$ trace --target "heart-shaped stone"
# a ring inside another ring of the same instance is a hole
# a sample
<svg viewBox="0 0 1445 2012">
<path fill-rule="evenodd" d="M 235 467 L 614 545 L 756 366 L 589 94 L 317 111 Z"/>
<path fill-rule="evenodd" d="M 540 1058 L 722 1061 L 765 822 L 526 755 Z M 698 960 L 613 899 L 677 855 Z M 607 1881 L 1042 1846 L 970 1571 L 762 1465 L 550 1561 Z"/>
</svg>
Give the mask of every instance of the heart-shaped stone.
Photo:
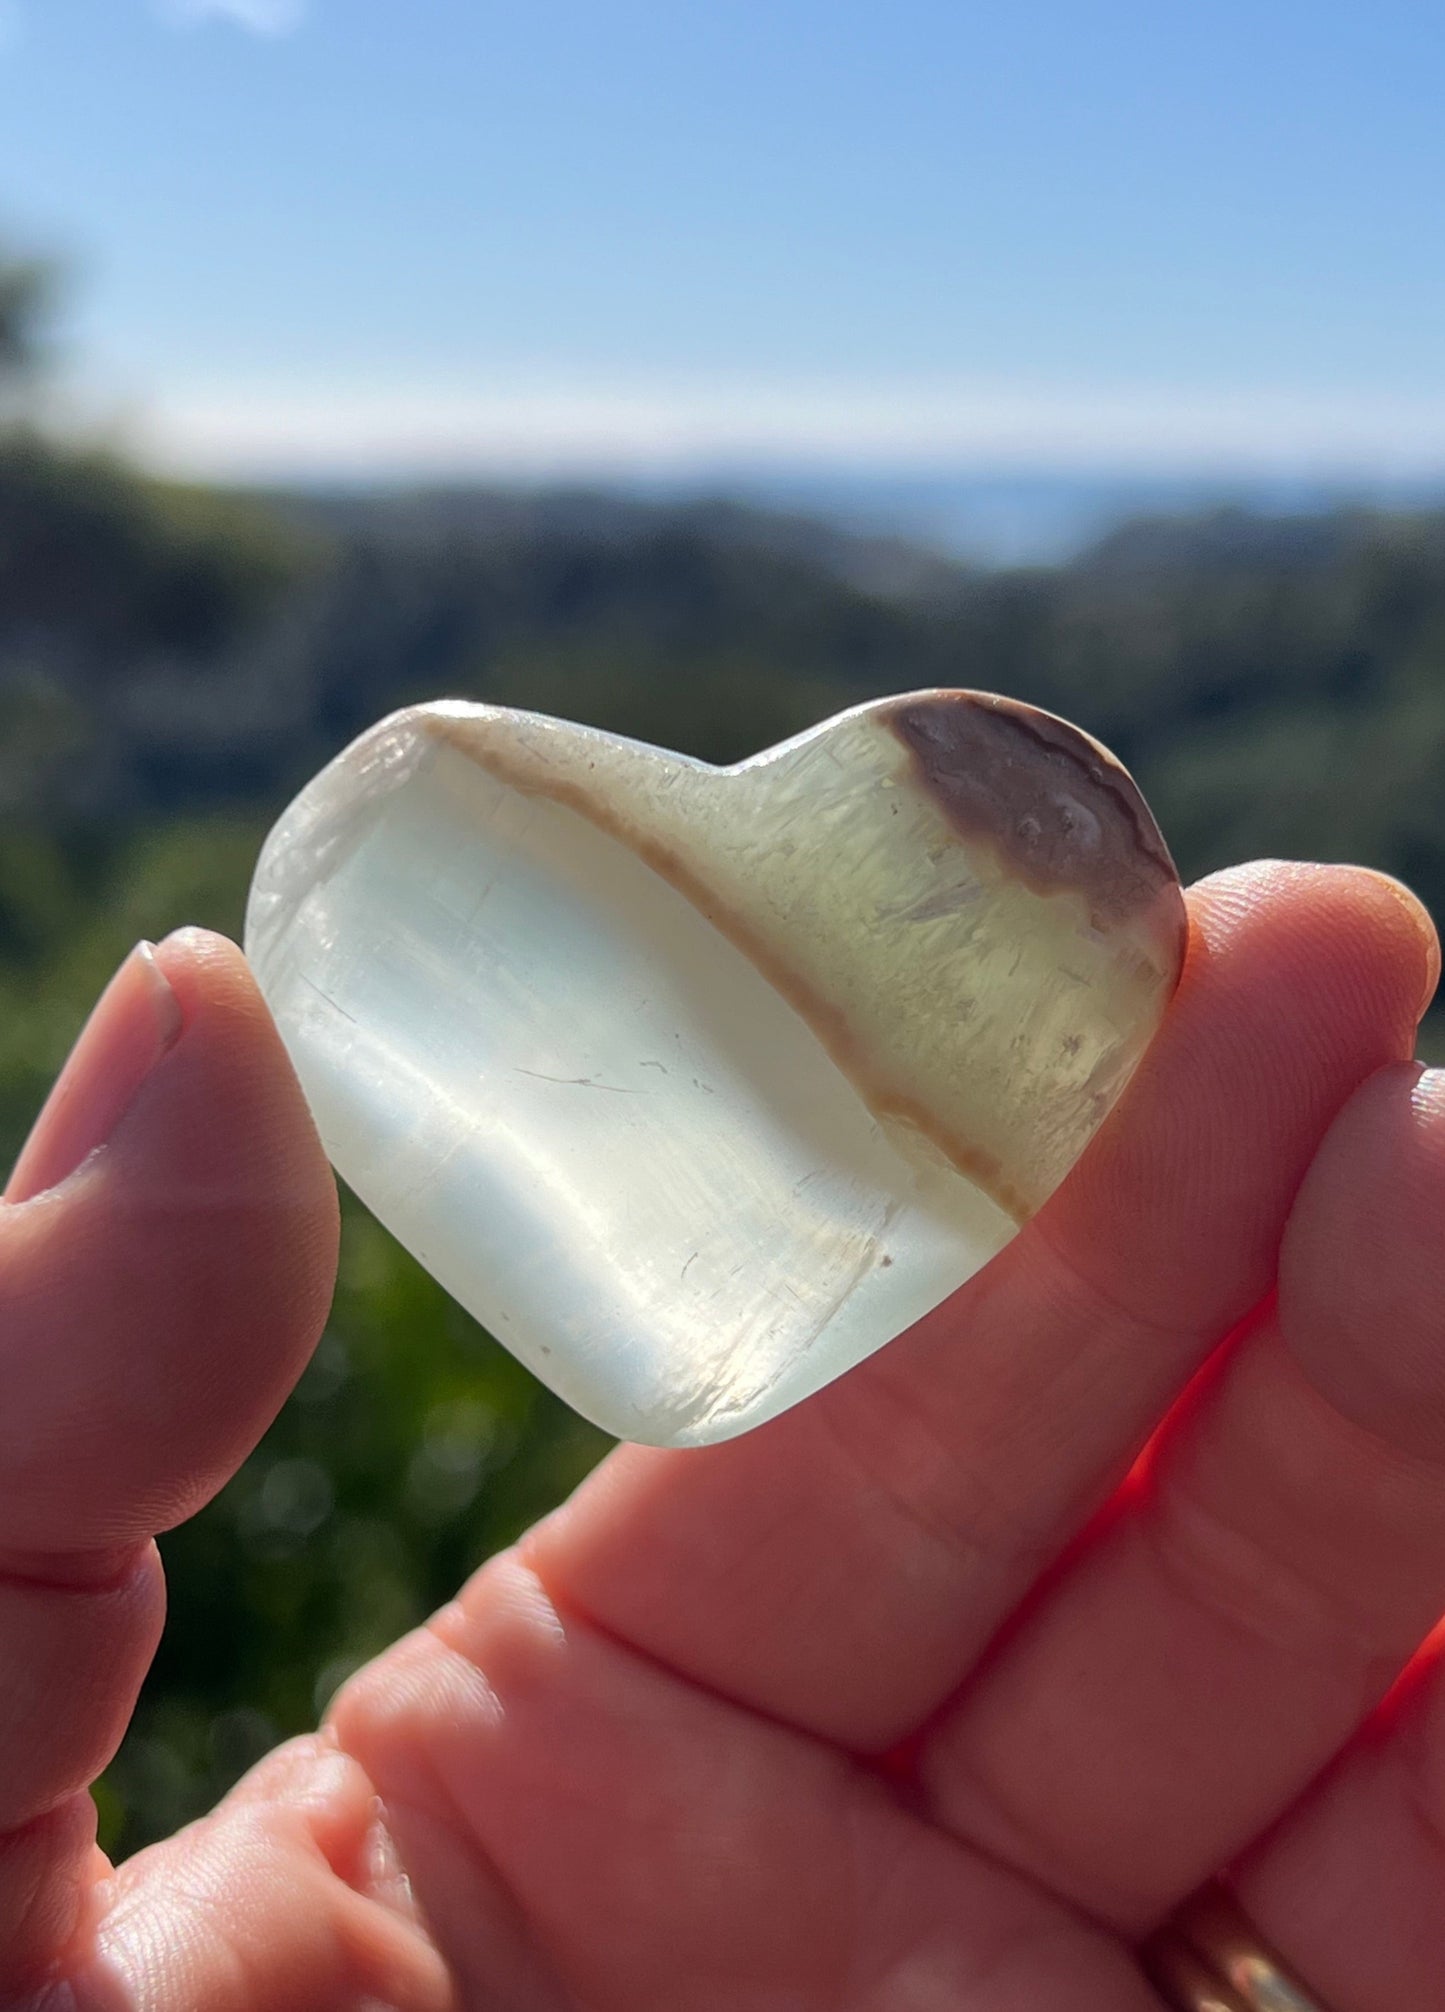
<svg viewBox="0 0 1445 2012">
<path fill-rule="evenodd" d="M 539 715 L 457 702 L 416 707 L 385 720 L 342 753 L 292 804 L 265 844 L 252 890 L 246 944 L 338 1171 L 434 1276 L 567 1401 L 619 1437 L 701 1445 L 759 1424 L 833 1379 L 930 1310 L 998 1251 L 1063 1178 L 1120 1092 L 1156 1029 L 1181 967 L 1185 922 L 1177 874 L 1136 786 L 1107 750 L 1057 718 L 986 694 L 933 691 L 866 705 L 728 770 Z"/>
</svg>

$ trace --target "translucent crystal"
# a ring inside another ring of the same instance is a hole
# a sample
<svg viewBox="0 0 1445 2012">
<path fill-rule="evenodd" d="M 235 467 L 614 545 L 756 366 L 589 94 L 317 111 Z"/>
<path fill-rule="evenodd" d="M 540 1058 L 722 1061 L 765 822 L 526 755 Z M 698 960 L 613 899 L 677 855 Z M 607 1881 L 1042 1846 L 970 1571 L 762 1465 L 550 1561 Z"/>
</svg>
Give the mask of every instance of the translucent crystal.
<svg viewBox="0 0 1445 2012">
<path fill-rule="evenodd" d="M 775 1415 L 855 1364 L 936 1305 L 999 1250 L 1062 1179 L 1118 1095 L 1154 1032 L 1180 969 L 1184 917 L 1176 874 L 1137 789 L 1112 757 L 1073 726 L 978 693 L 924 693 L 863 707 L 728 770 L 560 721 L 457 701 L 417 707 L 381 722 L 322 772 L 287 811 L 265 844 L 251 895 L 246 944 L 338 1171 L 445 1287 L 568 1402 L 618 1436 L 676 1446 L 722 1439 Z"/>
</svg>

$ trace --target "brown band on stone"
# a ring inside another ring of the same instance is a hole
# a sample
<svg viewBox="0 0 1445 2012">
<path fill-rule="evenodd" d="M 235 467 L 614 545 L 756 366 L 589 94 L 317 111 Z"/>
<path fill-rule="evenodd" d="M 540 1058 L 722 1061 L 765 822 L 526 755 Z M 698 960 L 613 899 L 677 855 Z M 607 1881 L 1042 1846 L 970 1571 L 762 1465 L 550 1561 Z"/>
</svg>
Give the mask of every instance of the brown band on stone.
<svg viewBox="0 0 1445 2012">
<path fill-rule="evenodd" d="M 883 717 L 911 755 L 918 781 L 967 840 L 990 847 L 1006 871 L 1041 893 L 1073 892 L 1083 897 L 1102 928 L 1136 918 L 1177 887 L 1178 873 L 1134 780 L 1110 753 L 1078 728 L 1046 712 L 995 695 L 958 691 L 925 695 L 884 710 Z"/>
<path fill-rule="evenodd" d="M 694 906 L 701 915 L 743 954 L 810 1027 L 829 1057 L 854 1085 L 865 1105 L 881 1120 L 902 1125 L 933 1145 L 951 1165 L 1020 1225 L 1032 1213 L 1038 1202 L 1019 1191 L 995 1156 L 957 1135 L 920 1101 L 879 1078 L 846 1015 L 825 998 L 759 937 L 757 930 L 719 895 L 674 847 L 659 842 L 597 793 L 568 777 L 552 776 L 516 759 L 510 750 L 485 744 L 444 717 L 427 719 L 424 728 L 439 746 L 448 747 L 520 794 L 546 798 L 581 816 L 626 847 Z"/>
</svg>

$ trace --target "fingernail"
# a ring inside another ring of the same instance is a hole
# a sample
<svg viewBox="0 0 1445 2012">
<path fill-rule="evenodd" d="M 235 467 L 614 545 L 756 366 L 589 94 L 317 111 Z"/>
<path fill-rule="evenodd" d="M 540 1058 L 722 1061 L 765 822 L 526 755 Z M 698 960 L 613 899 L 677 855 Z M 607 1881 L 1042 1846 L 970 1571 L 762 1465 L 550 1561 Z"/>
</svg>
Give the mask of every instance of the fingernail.
<svg viewBox="0 0 1445 2012">
<path fill-rule="evenodd" d="M 1407 914 L 1419 938 L 1425 963 L 1425 973 L 1423 993 L 1416 1020 L 1423 1018 L 1434 998 L 1441 976 L 1441 944 L 1433 919 L 1422 901 L 1405 883 L 1377 869 L 1364 869 L 1393 897 Z"/>
<path fill-rule="evenodd" d="M 156 958 L 153 945 L 143 942 L 132 952 L 109 983 L 76 1042 L 20 1154 L 3 1195 L 6 1203 L 21 1203 L 59 1184 L 107 1140 L 151 1072 L 180 1036 L 183 1022 L 180 1006 Z"/>
</svg>

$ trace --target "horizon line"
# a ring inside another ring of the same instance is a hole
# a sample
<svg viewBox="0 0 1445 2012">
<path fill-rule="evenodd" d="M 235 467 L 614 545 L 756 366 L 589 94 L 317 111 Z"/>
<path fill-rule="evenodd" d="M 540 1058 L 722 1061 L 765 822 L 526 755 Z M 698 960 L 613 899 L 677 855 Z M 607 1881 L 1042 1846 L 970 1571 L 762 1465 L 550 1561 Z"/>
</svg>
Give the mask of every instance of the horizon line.
<svg viewBox="0 0 1445 2012">
<path fill-rule="evenodd" d="M 67 429 L 107 438 L 168 473 L 255 479 L 521 479 L 616 481 L 884 474 L 900 480 L 975 474 L 1001 479 L 1274 480 L 1337 484 L 1445 480 L 1445 395 L 1097 387 L 1026 387 L 972 383 L 897 386 L 657 379 L 629 382 L 495 375 L 487 382 L 232 383 L 183 385 L 151 397 L 91 395 L 57 410 Z"/>
</svg>

